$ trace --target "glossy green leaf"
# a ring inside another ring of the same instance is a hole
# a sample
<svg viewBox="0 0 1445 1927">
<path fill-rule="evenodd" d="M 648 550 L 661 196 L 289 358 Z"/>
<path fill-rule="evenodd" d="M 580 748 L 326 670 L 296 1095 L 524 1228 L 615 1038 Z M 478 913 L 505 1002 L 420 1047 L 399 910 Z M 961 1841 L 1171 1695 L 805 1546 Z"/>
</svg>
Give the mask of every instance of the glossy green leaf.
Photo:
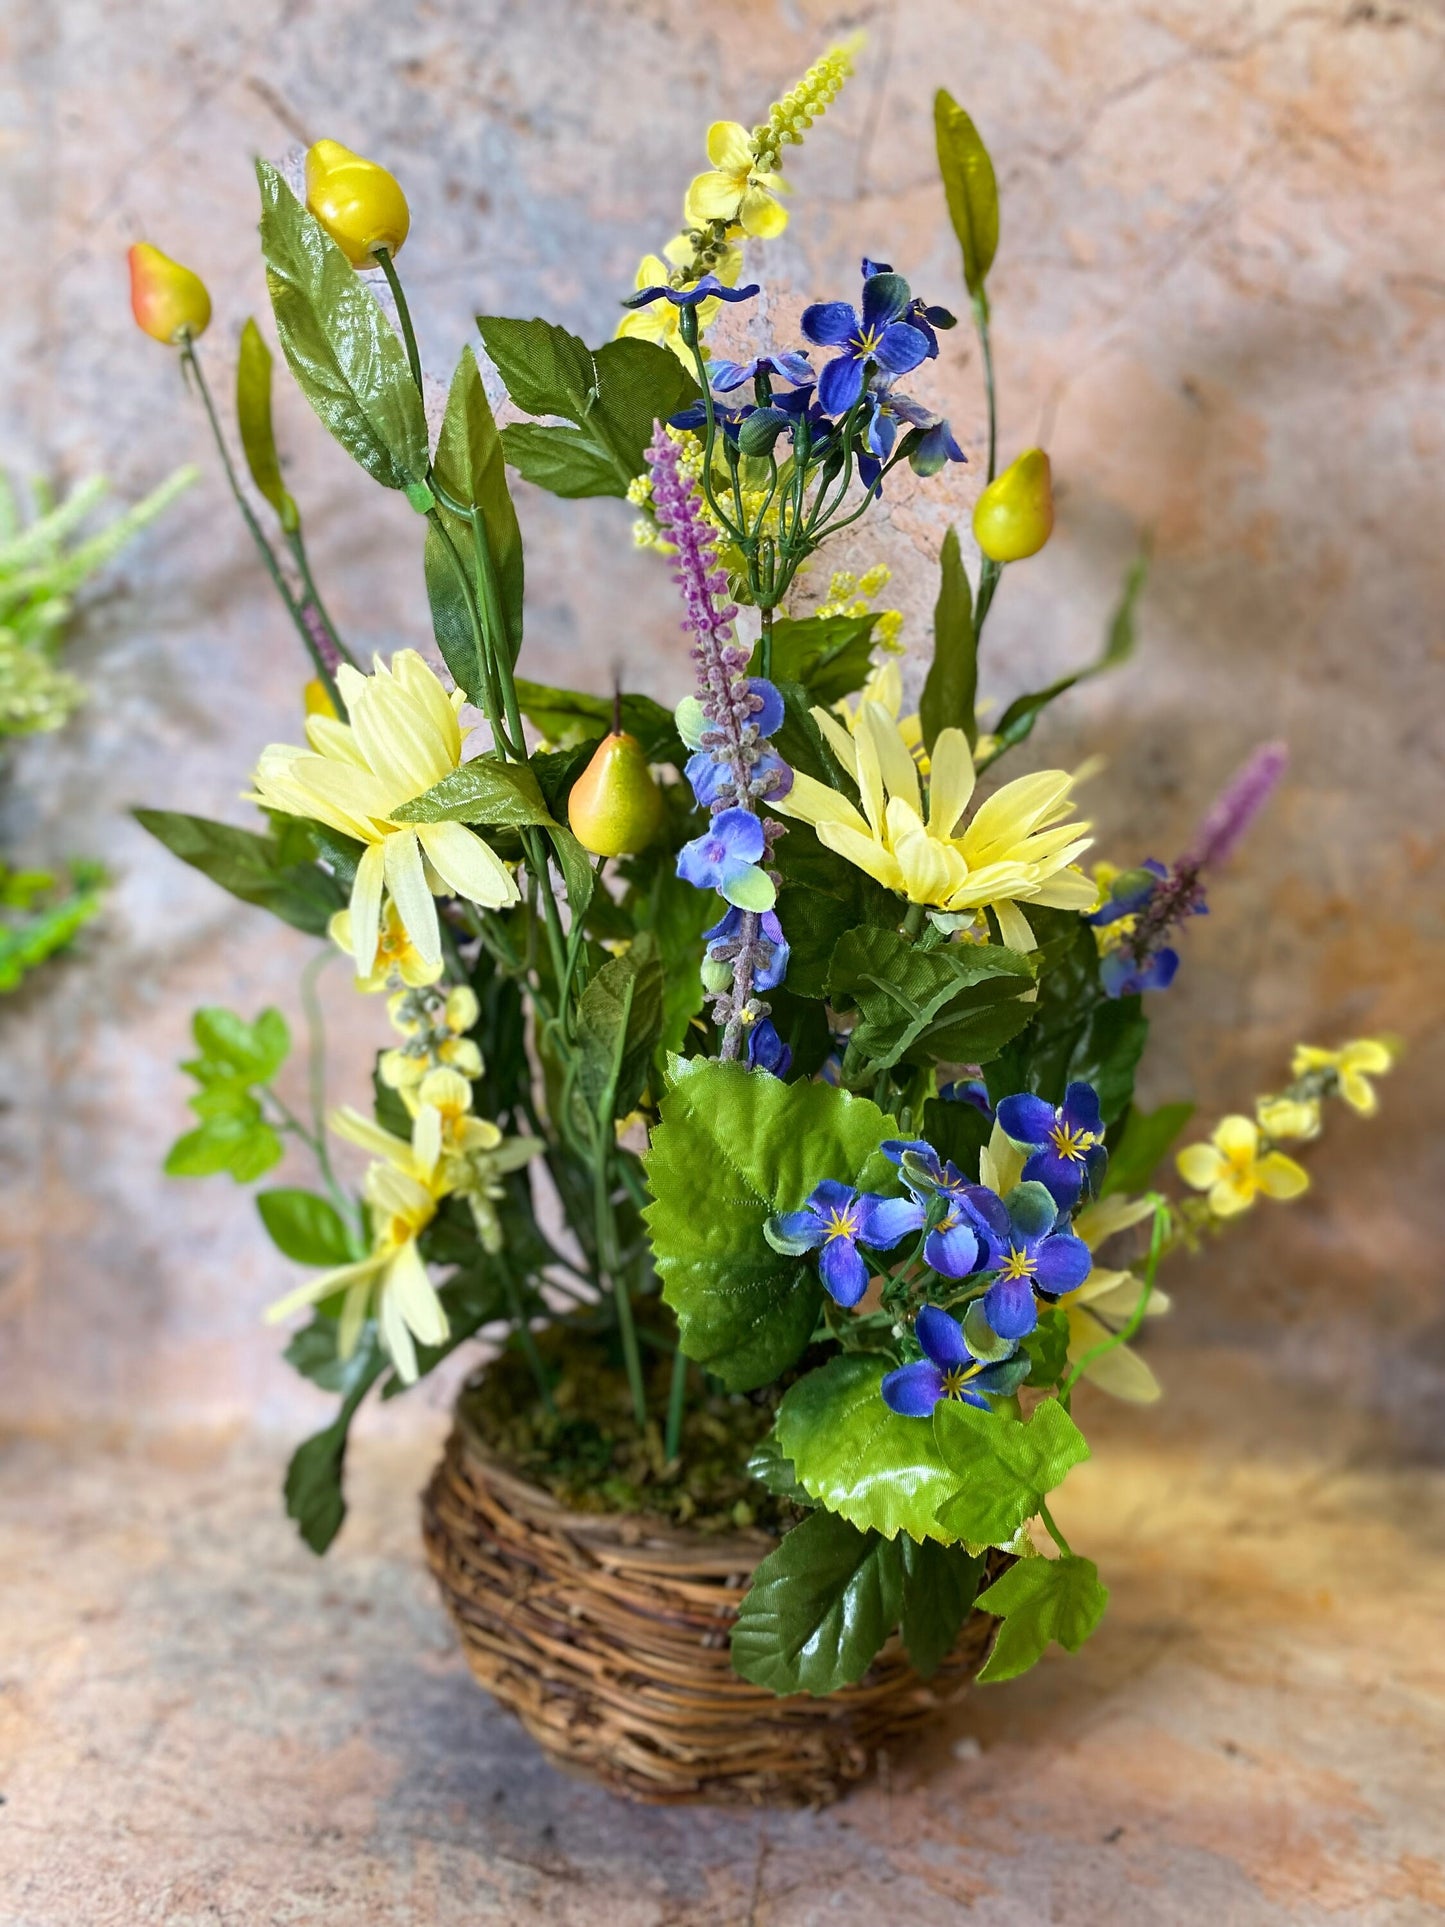
<svg viewBox="0 0 1445 1927">
<path fill-rule="evenodd" d="M 528 765 L 509 763 L 491 751 L 462 765 L 421 796 L 393 809 L 394 820 L 419 823 L 450 821 L 497 827 L 549 826 L 552 822 L 534 773 Z"/>
<path fill-rule="evenodd" d="M 929 1099 L 923 1106 L 922 1135 L 938 1152 L 941 1158 L 952 1162 L 970 1183 L 979 1181 L 979 1153 L 989 1141 L 992 1131 L 992 1120 L 973 1104 L 963 1100 Z"/>
<path fill-rule="evenodd" d="M 423 550 L 424 580 L 438 649 L 457 686 L 462 689 L 475 707 L 484 708 L 484 682 L 481 651 L 472 618 L 468 584 L 472 581 L 466 526 L 439 509 L 437 521 L 428 521 Z"/>
<path fill-rule="evenodd" d="M 332 915 L 347 901 L 337 881 L 313 863 L 283 863 L 274 840 L 248 831 L 177 812 L 140 809 L 132 812 L 140 825 L 178 856 L 240 900 L 264 908 L 292 926 L 313 935 L 324 935 Z"/>
<path fill-rule="evenodd" d="M 980 1063 L 1032 1019 L 1031 1007 L 1017 1003 L 1021 994 L 1034 986 L 1033 967 L 1025 956 L 995 945 L 952 944 L 925 951 L 891 929 L 866 927 L 845 932 L 834 950 L 828 976 L 829 1001 L 856 1004 L 861 1016 L 851 1035 L 849 1049 L 865 1072 L 890 1068 L 906 1057 L 915 1062 L 937 1058 Z M 976 1030 L 980 1053 L 942 1047 L 941 1039 L 971 1038 Z M 993 1048 L 983 1014 L 1002 1032 Z"/>
<path fill-rule="evenodd" d="M 702 932 L 715 921 L 718 913 L 715 898 L 676 875 L 674 859 L 669 855 L 655 869 L 647 889 L 630 903 L 637 928 L 652 932 L 664 974 L 664 1012 L 660 1048 L 671 1053 L 680 1050 L 693 1019 L 703 1008 L 704 994 L 699 972 L 703 950 Z"/>
<path fill-rule="evenodd" d="M 784 1456 L 774 1434 L 770 1432 L 754 1447 L 747 1464 L 748 1474 L 773 1494 L 808 1509 L 814 1505 L 811 1497 L 797 1481 L 791 1461 Z"/>
<path fill-rule="evenodd" d="M 896 1625 L 902 1602 L 902 1561 L 897 1547 L 875 1533 L 864 1533 L 826 1511 L 814 1512 L 792 1529 L 757 1568 L 730 1635 L 733 1667 L 742 1677 L 779 1695 L 802 1692 L 820 1696 L 860 1680 Z"/>
<path fill-rule="evenodd" d="M 548 828 L 547 833 L 552 844 L 563 879 L 568 904 L 574 918 L 586 916 L 596 885 L 596 876 L 590 855 L 566 826 L 556 825 Z"/>
<path fill-rule="evenodd" d="M 606 735 L 613 727 L 613 699 L 565 689 L 519 678 L 516 685 L 519 704 L 525 716 L 551 741 L 565 746 Z M 622 698 L 622 729 L 636 737 L 649 763 L 671 763 L 680 768 L 688 756 L 678 737 L 672 713 L 648 697 L 625 693 Z"/>
<path fill-rule="evenodd" d="M 872 1529 L 891 1539 L 902 1530 L 914 1538 L 948 1541 L 960 1535 L 939 1522 L 937 1511 L 958 1484 L 927 1420 L 896 1415 L 883 1401 L 880 1386 L 891 1363 L 876 1354 L 844 1352 L 791 1386 L 780 1406 L 775 1428 L 780 1448 L 793 1463 L 798 1480 L 818 1502 L 863 1530 Z"/>
<path fill-rule="evenodd" d="M 924 1678 L 931 1678 L 953 1647 L 972 1608 L 985 1570 L 985 1555 L 971 1554 L 961 1545 L 943 1546 L 932 1540 L 917 1542 L 903 1533 L 896 1542 L 902 1558 L 903 1578 L 900 1632 L 904 1646 L 915 1670 Z"/>
<path fill-rule="evenodd" d="M 426 416 L 401 343 L 346 257 L 266 161 L 256 161 L 262 201 L 261 240 L 278 336 L 291 372 L 322 422 L 347 451 L 383 486 L 400 490 L 425 481 L 429 462 Z"/>
<path fill-rule="evenodd" d="M 229 1173 L 237 1183 L 250 1183 L 280 1161 L 284 1150 L 274 1130 L 256 1118 L 233 1114 L 208 1118 L 196 1129 L 182 1135 L 173 1145 L 162 1167 L 167 1175 L 198 1177 Z"/>
<path fill-rule="evenodd" d="M 973 121 L 944 89 L 935 95 L 935 132 L 938 158 L 950 219 L 962 252 L 965 283 L 971 295 L 979 298 L 997 250 L 999 235 L 999 202 L 993 164 Z"/>
<path fill-rule="evenodd" d="M 978 735 L 975 711 L 977 680 L 977 649 L 971 592 L 956 529 L 949 527 L 940 552 L 941 582 L 934 613 L 934 652 L 921 697 L 919 713 L 925 747 L 931 753 L 940 731 L 948 727 L 963 729 L 972 751 Z"/>
<path fill-rule="evenodd" d="M 594 1115 L 600 1111 L 610 1118 L 629 1115 L 641 1096 L 663 1025 L 663 970 L 651 932 L 642 932 L 623 955 L 610 959 L 589 981 L 579 1001 L 576 1026 L 579 1055 L 578 1084 Z"/>
<path fill-rule="evenodd" d="M 947 1535 L 974 1545 L 1007 1545 L 1023 1523 L 1037 1513 L 1042 1500 L 1063 1480 L 1069 1470 L 1089 1456 L 1089 1448 L 1064 1407 L 1054 1398 L 1041 1402 L 1026 1422 L 998 1411 L 984 1411 L 959 1400 L 943 1400 L 935 1409 L 932 1429 L 945 1466 L 946 1490 L 938 1505 L 938 1522 Z"/>
<path fill-rule="evenodd" d="M 275 510 L 284 531 L 290 535 L 299 528 L 299 515 L 293 499 L 284 486 L 273 433 L 271 400 L 273 358 L 254 320 L 248 317 L 241 334 L 236 379 L 236 409 L 239 430 L 247 466 L 256 488 Z"/>
<path fill-rule="evenodd" d="M 1076 1652 L 1100 1621 L 1110 1596 L 1099 1580 L 1095 1562 L 1072 1554 L 1053 1559 L 1025 1558 L 1016 1563 L 977 1598 L 977 1606 L 1002 1620 L 991 1657 L 978 1675 L 979 1683 L 994 1683 L 1014 1678 L 1030 1669 L 1054 1640 L 1067 1651 Z"/>
<path fill-rule="evenodd" d="M 1100 1191 L 1101 1196 L 1143 1191 L 1194 1112 L 1196 1106 L 1186 1101 L 1164 1105 L 1151 1112 L 1130 1108 L 1120 1141 L 1111 1147 L 1108 1169 Z"/>
<path fill-rule="evenodd" d="M 450 497 L 479 511 L 495 580 L 497 612 L 510 659 L 515 663 L 523 636 L 524 563 L 521 533 L 507 483 L 503 448 L 472 349 L 465 348 L 454 374 L 434 460 L 436 479 Z M 443 508 L 450 529 L 468 563 L 476 569 L 470 526 Z M 479 604 L 485 612 L 488 606 L 484 583 L 478 583 Z"/>
<path fill-rule="evenodd" d="M 674 1059 L 645 1165 L 653 1201 L 645 1211 L 665 1300 L 677 1314 L 682 1348 L 733 1390 L 747 1390 L 770 1381 L 799 1357 L 810 1339 L 822 1296 L 814 1262 L 774 1252 L 763 1233 L 770 1215 L 799 1208 L 824 1177 L 881 1190 L 893 1173 L 877 1146 L 897 1130 L 893 1120 L 867 1101 L 821 1083 L 786 1084 L 729 1062 Z"/>
<path fill-rule="evenodd" d="M 828 707 L 861 688 L 870 673 L 873 636 L 878 617 L 877 612 L 860 615 L 843 614 L 795 619 L 780 617 L 775 621 L 772 644 L 772 679 L 775 683 L 786 680 L 802 686 L 811 702 Z M 749 674 L 761 675 L 761 642 L 754 648 Z"/>
<path fill-rule="evenodd" d="M 356 1255 L 347 1226 L 336 1209 L 326 1198 L 299 1188 L 280 1188 L 257 1193 L 255 1202 L 269 1237 L 283 1255 L 296 1262 L 319 1268 L 331 1268 L 349 1263 Z"/>
</svg>

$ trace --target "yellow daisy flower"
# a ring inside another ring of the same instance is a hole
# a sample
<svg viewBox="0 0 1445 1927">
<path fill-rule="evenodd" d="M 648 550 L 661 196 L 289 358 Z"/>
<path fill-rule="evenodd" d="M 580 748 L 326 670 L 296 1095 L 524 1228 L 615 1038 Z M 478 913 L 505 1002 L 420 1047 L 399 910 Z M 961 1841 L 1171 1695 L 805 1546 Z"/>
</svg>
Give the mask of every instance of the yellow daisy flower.
<svg viewBox="0 0 1445 1927">
<path fill-rule="evenodd" d="M 389 892 L 409 941 L 427 964 L 441 960 L 441 945 L 434 896 L 453 893 L 489 909 L 518 902 L 520 893 L 513 875 L 478 834 L 460 823 L 409 824 L 393 821 L 391 811 L 424 793 L 460 766 L 462 738 L 457 713 L 465 697 L 458 690 L 449 697 L 418 651 L 401 649 L 387 665 L 378 655 L 370 677 L 344 664 L 336 676 L 351 722 L 313 714 L 306 723 L 309 750 L 275 743 L 263 751 L 255 773 L 253 800 L 270 809 L 318 821 L 365 845 L 349 901 L 352 951 L 358 977 L 372 976 L 379 944 L 383 895 Z"/>
<path fill-rule="evenodd" d="M 1275 1149 L 1259 1155 L 1260 1130 L 1253 1120 L 1234 1113 L 1222 1119 L 1208 1143 L 1193 1144 L 1180 1151 L 1175 1162 L 1180 1175 L 1192 1188 L 1208 1193 L 1209 1208 L 1216 1217 L 1233 1216 L 1251 1207 L 1258 1193 L 1281 1200 L 1293 1198 L 1308 1189 L 1309 1175 L 1297 1162 Z"/>
<path fill-rule="evenodd" d="M 1347 1043 L 1337 1051 L 1301 1045 L 1296 1048 L 1291 1068 L 1293 1077 L 1299 1078 L 1312 1071 L 1334 1070 L 1338 1077 L 1340 1094 L 1350 1106 L 1363 1116 L 1374 1115 L 1379 1099 L 1367 1078 L 1384 1074 L 1390 1070 L 1393 1060 L 1389 1047 L 1380 1040 L 1360 1039 Z"/>
</svg>

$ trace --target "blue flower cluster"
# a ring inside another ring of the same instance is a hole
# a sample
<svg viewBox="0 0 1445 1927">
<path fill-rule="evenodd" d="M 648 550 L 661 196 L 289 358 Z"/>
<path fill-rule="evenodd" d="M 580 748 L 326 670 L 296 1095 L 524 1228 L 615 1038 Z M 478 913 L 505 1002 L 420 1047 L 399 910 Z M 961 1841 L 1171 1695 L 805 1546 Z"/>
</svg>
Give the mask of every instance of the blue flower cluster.
<svg viewBox="0 0 1445 1927">
<path fill-rule="evenodd" d="M 888 1252 L 912 1234 L 920 1239 L 914 1256 L 937 1280 L 970 1286 L 967 1315 L 961 1320 L 932 1304 L 920 1308 L 913 1327 L 924 1357 L 884 1376 L 883 1399 L 902 1416 L 925 1415 L 943 1397 L 960 1397 L 978 1405 L 1014 1389 L 1030 1368 L 1018 1347 L 1037 1327 L 1039 1310 L 1082 1286 L 1093 1265 L 1088 1248 L 1070 1227 L 1073 1214 L 1097 1190 L 1107 1162 L 1098 1097 L 1092 1086 L 1076 1081 L 1058 1107 L 1028 1092 L 1003 1099 L 997 1107 L 997 1125 L 1028 1155 L 1019 1182 L 1007 1197 L 967 1179 L 926 1140 L 886 1140 L 880 1149 L 899 1170 L 908 1197 L 890 1198 L 859 1192 L 831 1179 L 817 1186 L 801 1209 L 772 1219 L 768 1234 L 781 1250 L 818 1252 L 820 1280 L 837 1303 L 850 1309 L 862 1299 L 871 1270 L 859 1247 Z M 975 1090 L 967 1089 L 962 1101 L 979 1103 Z"/>
</svg>

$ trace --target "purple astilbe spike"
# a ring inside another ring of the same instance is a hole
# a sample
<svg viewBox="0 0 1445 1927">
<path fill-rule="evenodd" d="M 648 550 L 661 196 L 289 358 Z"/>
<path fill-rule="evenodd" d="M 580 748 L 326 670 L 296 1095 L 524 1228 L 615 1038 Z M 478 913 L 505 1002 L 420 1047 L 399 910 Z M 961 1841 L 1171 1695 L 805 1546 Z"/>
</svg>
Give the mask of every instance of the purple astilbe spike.
<svg viewBox="0 0 1445 1927">
<path fill-rule="evenodd" d="M 1229 781 L 1205 815 L 1190 851 L 1180 861 L 1179 867 L 1191 866 L 1197 873 L 1226 862 L 1279 783 L 1289 760 L 1287 744 L 1277 741 L 1260 745 Z"/>
<path fill-rule="evenodd" d="M 677 550 L 676 580 L 686 608 L 685 630 L 693 636 L 692 654 L 698 670 L 697 692 L 705 720 L 698 752 L 711 760 L 693 775 L 695 791 L 716 820 L 726 813 L 735 828 L 743 811 L 759 820 L 760 848 L 748 860 L 778 883 L 771 866 L 773 846 L 785 827 L 758 807 L 771 795 L 785 793 L 793 775 L 764 741 L 782 722 L 782 702 L 772 685 L 747 675 L 750 651 L 737 642 L 734 626 L 737 610 L 727 599 L 727 578 L 717 561 L 714 533 L 703 519 L 696 490 L 681 472 L 678 446 L 659 423 L 646 456 L 652 471 L 652 495 L 657 524 Z M 760 977 L 776 984 L 780 933 L 774 915 L 744 906 L 737 911 L 736 925 L 709 945 L 709 961 L 731 967 L 731 984 L 713 994 L 713 1017 L 723 1031 L 719 1055 L 726 1060 L 739 1057 L 746 1032 L 767 1016 L 770 1007 L 758 994 Z M 679 859 L 679 874 L 712 875 L 688 845 Z"/>
</svg>

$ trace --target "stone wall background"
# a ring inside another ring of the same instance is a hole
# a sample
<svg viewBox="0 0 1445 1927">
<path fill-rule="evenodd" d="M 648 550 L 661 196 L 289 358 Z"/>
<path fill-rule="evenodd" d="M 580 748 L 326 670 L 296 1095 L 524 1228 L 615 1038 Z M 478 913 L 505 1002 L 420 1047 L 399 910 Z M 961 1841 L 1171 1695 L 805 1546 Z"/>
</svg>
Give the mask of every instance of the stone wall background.
<svg viewBox="0 0 1445 1927">
<path fill-rule="evenodd" d="M 1437 1451 L 1445 1327 L 1439 1302 L 1441 1025 L 1441 365 L 1442 11 L 1431 2 L 933 0 L 847 10 L 803 0 L 414 5 L 62 0 L 47 9 L 0 5 L 0 161 L 11 218 L 1 331 L 4 465 L 69 481 L 101 468 L 131 500 L 185 458 L 202 464 L 203 481 L 113 572 L 74 653 L 94 697 L 72 731 L 28 748 L 5 804 L 7 834 L 35 859 L 95 851 L 117 876 L 109 911 L 77 957 L 0 1011 L 4 1067 L 0 1397 L 9 1424 L 300 1426 L 319 1403 L 283 1366 L 257 1316 L 287 1273 L 230 1180 L 167 1182 L 159 1160 L 184 1123 L 186 1016 L 194 1003 L 279 1004 L 294 1024 L 306 941 L 223 897 L 148 841 L 123 812 L 142 802 L 246 821 L 238 795 L 261 743 L 296 738 L 302 660 L 236 520 L 170 356 L 131 327 L 123 250 L 146 237 L 203 273 L 216 303 L 205 358 L 224 392 L 242 319 L 265 310 L 249 160 L 327 133 L 387 161 L 414 209 L 404 267 L 430 370 L 443 382 L 478 311 L 544 313 L 600 340 L 641 251 L 664 241 L 714 115 L 753 119 L 835 33 L 862 23 L 872 38 L 857 79 L 795 160 L 794 225 L 761 256 L 781 329 L 807 298 L 852 294 L 860 253 L 889 257 L 933 298 L 964 304 L 932 155 L 929 96 L 943 82 L 975 113 L 1001 173 L 1005 236 L 992 281 L 1005 451 L 1046 438 L 1059 482 L 1059 530 L 1043 557 L 1011 573 L 989 625 L 984 688 L 1004 701 L 1093 652 L 1123 571 L 1146 529 L 1155 545 L 1137 663 L 1051 710 L 1019 767 L 1109 757 L 1088 798 L 1102 851 L 1127 860 L 1177 850 L 1213 790 L 1256 740 L 1282 733 L 1294 755 L 1290 780 L 1189 941 L 1178 987 L 1159 1000 L 1145 1097 L 1194 1096 L 1205 1122 L 1281 1079 L 1291 1043 L 1394 1030 L 1410 1043 L 1373 1126 L 1341 1113 L 1311 1157 L 1316 1196 L 1288 1210 L 1264 1206 L 1228 1246 L 1172 1276 L 1178 1314 L 1156 1348 L 1177 1414 L 1208 1408 L 1209 1359 L 1229 1352 L 1265 1415 L 1277 1373 L 1291 1376 L 1316 1432 L 1389 1457 Z M 672 701 L 685 670 L 666 570 L 630 548 L 623 504 L 563 504 L 518 485 L 528 552 L 532 673 L 603 689 L 616 661 L 633 685 Z M 429 642 L 415 521 L 372 486 L 283 388 L 278 427 L 328 600 L 359 650 Z M 923 489 L 902 483 L 854 555 L 890 563 L 915 646 L 925 636 L 943 527 L 969 518 L 979 464 Z M 328 973 L 337 1097 L 353 1092 L 385 1019 Z M 983 426 L 975 360 L 961 327 L 930 374 L 933 392 L 973 451 Z M 380 1423 L 436 1426 L 446 1391 L 432 1384 Z"/>
</svg>

